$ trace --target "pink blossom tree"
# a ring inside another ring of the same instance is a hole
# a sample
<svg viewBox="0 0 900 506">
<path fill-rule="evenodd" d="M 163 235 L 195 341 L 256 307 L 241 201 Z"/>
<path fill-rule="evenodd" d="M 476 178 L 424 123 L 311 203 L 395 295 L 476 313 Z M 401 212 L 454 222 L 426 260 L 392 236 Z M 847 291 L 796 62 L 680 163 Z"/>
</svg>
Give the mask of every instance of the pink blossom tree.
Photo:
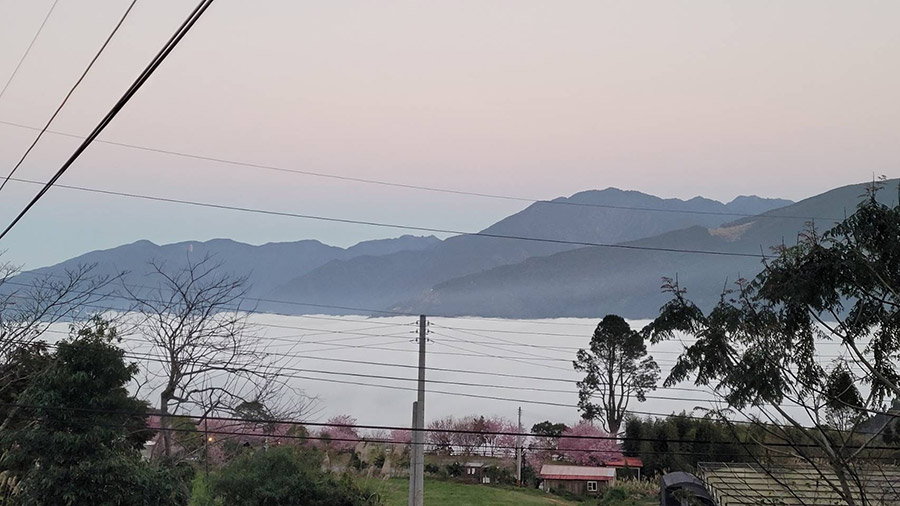
<svg viewBox="0 0 900 506">
<path fill-rule="evenodd" d="M 391 431 L 389 438 L 390 441 L 397 444 L 401 444 L 410 445 L 412 438 L 412 431 L 409 429 L 395 429 Z"/>
<path fill-rule="evenodd" d="M 451 433 L 451 439 L 453 446 L 459 449 L 463 455 L 470 455 L 474 454 L 483 446 L 484 440 L 484 432 L 483 428 L 484 422 L 484 418 L 477 418 L 473 416 L 469 416 L 455 421 L 451 428 L 457 432 Z"/>
<path fill-rule="evenodd" d="M 453 441 L 452 434 L 445 431 L 454 429 L 456 422 L 452 415 L 445 418 L 434 420 L 428 424 L 428 430 L 426 434 L 426 441 L 433 451 L 440 453 L 452 454 L 453 450 Z"/>
<path fill-rule="evenodd" d="M 557 452 L 562 459 L 575 464 L 597 466 L 609 461 L 621 459 L 623 455 L 619 446 L 615 439 L 606 432 L 587 421 L 581 421 L 580 423 L 567 429 L 559 440 L 557 448 Z"/>
<path fill-rule="evenodd" d="M 494 448 L 499 456 L 509 457 L 514 455 L 517 442 L 517 437 L 513 434 L 518 432 L 518 426 L 514 422 L 501 418 L 497 418 L 492 421 L 493 425 L 498 427 L 497 431 L 505 433 L 496 436 L 493 442 Z M 526 440 L 524 436 L 522 440 L 523 447 Z"/>
<path fill-rule="evenodd" d="M 328 426 L 322 428 L 318 436 L 323 439 L 321 442 L 338 451 L 346 451 L 353 450 L 361 438 L 356 427 L 357 420 L 349 415 L 340 415 L 330 418 L 327 422 Z"/>
</svg>

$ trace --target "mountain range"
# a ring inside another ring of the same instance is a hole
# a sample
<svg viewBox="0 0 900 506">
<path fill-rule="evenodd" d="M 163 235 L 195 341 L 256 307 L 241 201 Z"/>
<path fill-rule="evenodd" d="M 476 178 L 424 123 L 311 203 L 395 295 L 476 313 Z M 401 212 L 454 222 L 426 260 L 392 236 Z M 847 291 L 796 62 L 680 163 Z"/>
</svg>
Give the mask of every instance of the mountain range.
<svg viewBox="0 0 900 506">
<path fill-rule="evenodd" d="M 30 273 L 38 274 L 58 272 L 78 264 L 97 264 L 99 273 L 128 272 L 123 282 L 140 285 L 149 272 L 150 260 L 175 265 L 186 262 L 189 256 L 212 254 L 227 272 L 248 277 L 251 297 L 260 298 L 259 309 L 291 314 L 316 313 L 365 313 L 365 311 L 321 307 L 334 306 L 445 315 L 474 315 L 522 318 L 595 317 L 614 312 L 630 318 L 650 318 L 668 298 L 660 290 L 662 277 L 675 277 L 703 307 L 715 303 L 723 288 L 739 277 L 752 277 L 762 269 L 760 258 L 718 254 L 677 252 L 685 250 L 758 255 L 781 243 L 792 243 L 808 221 L 813 220 L 822 231 L 854 209 L 864 191 L 863 185 L 850 185 L 797 202 L 751 196 L 739 197 L 728 204 L 700 197 L 688 200 L 664 199 L 639 192 L 612 188 L 582 192 L 550 201 L 539 201 L 483 230 L 481 235 L 461 235 L 442 240 L 432 237 L 403 236 L 398 238 L 363 242 L 349 248 L 340 248 L 309 240 L 253 246 L 226 239 L 159 245 L 143 241 L 83 255 Z M 582 246 L 565 242 L 597 243 L 616 247 Z M 546 241 L 521 240 L 535 237 Z"/>
</svg>

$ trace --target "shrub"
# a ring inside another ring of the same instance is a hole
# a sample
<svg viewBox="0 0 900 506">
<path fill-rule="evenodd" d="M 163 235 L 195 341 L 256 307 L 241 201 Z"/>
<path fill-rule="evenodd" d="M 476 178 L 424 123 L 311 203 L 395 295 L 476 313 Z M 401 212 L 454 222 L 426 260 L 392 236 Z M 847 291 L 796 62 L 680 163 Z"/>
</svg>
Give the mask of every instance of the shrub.
<svg viewBox="0 0 900 506">
<path fill-rule="evenodd" d="M 492 465 L 484 468 L 484 475 L 491 479 L 491 484 L 515 484 L 516 480 L 509 468 L 502 468 Z"/>
<path fill-rule="evenodd" d="M 290 506 L 300 504 L 308 506 L 377 506 L 382 504 L 378 495 L 356 485 L 347 474 L 338 480 L 333 474 L 321 470 L 321 455 L 316 451 L 290 447 L 278 447 L 250 453 L 239 456 L 223 468 L 212 481 L 212 490 L 216 498 L 222 500 L 223 504 L 247 506 Z"/>
<path fill-rule="evenodd" d="M 446 465 L 445 468 L 448 476 L 453 477 L 458 477 L 464 474 L 464 469 L 463 465 L 459 462 L 455 462 Z"/>
<path fill-rule="evenodd" d="M 222 502 L 215 500 L 210 489 L 209 482 L 203 473 L 197 473 L 192 483 L 190 500 L 187 506 L 222 506 Z"/>
<path fill-rule="evenodd" d="M 613 486 L 606 490 L 599 502 L 599 506 L 636 506 L 647 503 L 648 498 L 659 497 L 659 486 L 654 482 L 643 480 L 620 480 Z"/>
<path fill-rule="evenodd" d="M 351 454 L 349 462 L 350 467 L 357 471 L 361 471 L 365 467 L 365 463 L 361 460 L 358 454 L 354 450 Z"/>
</svg>

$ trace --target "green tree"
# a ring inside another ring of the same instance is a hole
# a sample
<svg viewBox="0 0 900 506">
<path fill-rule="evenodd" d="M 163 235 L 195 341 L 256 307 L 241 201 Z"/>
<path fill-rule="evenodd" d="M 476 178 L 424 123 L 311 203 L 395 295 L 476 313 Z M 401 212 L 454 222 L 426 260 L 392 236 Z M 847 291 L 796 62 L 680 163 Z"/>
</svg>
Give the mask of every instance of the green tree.
<svg viewBox="0 0 900 506">
<path fill-rule="evenodd" d="M 900 372 L 896 366 L 900 353 L 900 207 L 884 205 L 876 198 L 880 185 L 873 184 L 853 215 L 822 235 L 811 225 L 795 246 L 780 248 L 757 279 L 737 282 L 737 289 L 724 292 L 719 303 L 708 314 L 691 302 L 677 282 L 666 283 L 674 298 L 662 308 L 661 315 L 643 330 L 654 341 L 671 338 L 679 332 L 697 338 L 680 356 L 664 384 L 668 386 L 691 378 L 697 385 L 714 387 L 731 409 L 756 421 L 766 438 L 753 438 L 763 446 L 779 445 L 770 452 L 780 458 L 780 464 L 802 462 L 815 469 L 846 505 L 867 504 L 873 500 L 864 483 L 884 460 L 870 446 L 882 440 L 879 434 L 861 434 L 856 430 L 868 416 L 887 414 L 886 399 L 900 396 Z M 844 351 L 839 359 L 825 365 L 819 360 L 824 342 L 838 343 Z M 799 418 L 797 410 L 786 410 L 786 404 L 797 404 L 805 415 Z M 900 500 L 895 491 L 889 503 Z"/>
<path fill-rule="evenodd" d="M 347 476 L 339 479 L 330 473 L 321 469 L 321 454 L 312 450 L 281 446 L 272 448 L 265 451 L 249 452 L 239 456 L 227 464 L 212 480 L 213 494 L 225 504 L 247 506 L 378 506 L 382 503 L 378 495 L 359 487 Z"/>
<path fill-rule="evenodd" d="M 585 372 L 585 378 L 579 382 L 579 405 L 583 418 L 590 420 L 600 420 L 609 434 L 618 434 L 631 398 L 635 397 L 638 401 L 643 402 L 647 391 L 655 389 L 659 376 L 659 368 L 652 356 L 648 356 L 644 337 L 638 332 L 633 330 L 622 317 L 615 315 L 606 315 L 593 333 L 589 350 L 580 349 L 573 364 L 576 371 Z M 594 398 L 599 398 L 599 402 L 594 402 Z"/>
<path fill-rule="evenodd" d="M 554 438 L 558 438 L 569 428 L 565 423 L 553 423 L 548 420 L 532 425 L 531 431 L 533 434 L 545 437 Z"/>
<path fill-rule="evenodd" d="M 0 431 L 11 429 L 10 423 L 14 421 L 10 417 L 18 410 L 15 405 L 19 401 L 19 397 L 24 393 L 35 376 L 45 370 L 51 362 L 51 356 L 45 343 L 39 342 L 32 342 L 20 346 L 10 351 L 0 365 L 0 382 L 3 386 L 0 390 L 0 424 L 4 425 Z"/>
<path fill-rule="evenodd" d="M 137 372 L 137 366 L 124 362 L 124 352 L 115 345 L 116 331 L 106 321 L 96 318 L 90 324 L 59 343 L 49 366 L 34 376 L 18 399 L 19 410 L 13 415 L 14 423 L 0 437 L 4 452 L 0 460 L 0 468 L 12 475 L 16 485 L 9 493 L 8 504 L 18 506 L 59 505 L 184 505 L 188 499 L 186 485 L 179 469 L 153 466 L 141 460 L 140 450 L 153 433 L 146 426 L 146 404 L 130 395 L 125 387 Z"/>
</svg>

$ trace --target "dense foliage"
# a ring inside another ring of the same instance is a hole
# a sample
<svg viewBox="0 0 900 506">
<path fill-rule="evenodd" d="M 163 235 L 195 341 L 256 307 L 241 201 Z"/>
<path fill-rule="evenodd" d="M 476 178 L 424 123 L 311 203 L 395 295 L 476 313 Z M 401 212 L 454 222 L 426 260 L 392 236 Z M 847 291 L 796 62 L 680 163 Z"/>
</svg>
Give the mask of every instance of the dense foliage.
<svg viewBox="0 0 900 506">
<path fill-rule="evenodd" d="M 573 364 L 576 371 L 585 373 L 584 379 L 578 382 L 579 392 L 578 406 L 585 420 L 599 420 L 611 434 L 618 434 L 632 396 L 643 403 L 646 392 L 656 389 L 660 369 L 652 357 L 648 356 L 644 336 L 633 330 L 623 318 L 617 315 L 608 315 L 603 318 L 594 331 L 588 350 L 582 349 L 577 352 L 577 357 Z"/>
<path fill-rule="evenodd" d="M 4 451 L 0 464 L 15 485 L 6 489 L 6 505 L 176 505 L 186 503 L 188 494 L 184 473 L 180 469 L 150 464 L 141 459 L 140 450 L 152 434 L 146 427 L 146 404 L 127 393 L 126 385 L 137 372 L 137 366 L 124 362 L 124 352 L 115 345 L 116 331 L 105 322 L 96 318 L 91 324 L 58 344 L 55 352 L 46 358 L 45 367 L 33 374 L 17 400 L 17 405 L 9 416 L 10 427 L 0 437 Z"/>
<path fill-rule="evenodd" d="M 683 413 L 662 419 L 649 417 L 645 418 L 630 417 L 626 421 L 623 448 L 625 455 L 640 457 L 643 463 L 642 473 L 648 477 L 674 471 L 696 472 L 697 462 L 752 462 L 751 452 L 755 445 L 742 444 L 740 440 L 746 439 L 746 433 L 736 434 L 735 431 L 744 432 L 749 429 L 744 427 L 725 424 L 714 419 L 694 417 Z"/>
<path fill-rule="evenodd" d="M 382 504 L 378 495 L 358 486 L 347 476 L 339 478 L 321 469 L 322 455 L 312 450 L 283 446 L 261 451 L 246 452 L 225 465 L 211 481 L 212 495 L 221 500 L 223 504 L 247 506 L 376 506 Z"/>
<path fill-rule="evenodd" d="M 691 378 L 697 385 L 712 386 L 730 408 L 756 421 L 758 426 L 770 429 L 762 447 L 777 445 L 782 459 L 814 467 L 847 505 L 867 504 L 866 476 L 886 462 L 873 444 L 883 440 L 883 427 L 870 427 L 872 434 L 862 435 L 856 429 L 876 416 L 888 415 L 887 400 L 900 396 L 900 373 L 896 367 L 900 352 L 900 207 L 884 205 L 877 200 L 878 184 L 873 185 L 855 213 L 822 235 L 811 225 L 795 246 L 782 247 L 758 277 L 751 281 L 739 280 L 736 289 L 724 293 L 719 303 L 707 314 L 691 301 L 676 281 L 668 285 L 674 299 L 663 307 L 660 316 L 644 329 L 647 336 L 656 341 L 684 333 L 696 339 L 678 359 L 665 383 L 669 386 Z M 841 352 L 827 364 L 820 360 L 825 353 Z M 841 347 L 822 348 L 835 343 Z"/>
</svg>

